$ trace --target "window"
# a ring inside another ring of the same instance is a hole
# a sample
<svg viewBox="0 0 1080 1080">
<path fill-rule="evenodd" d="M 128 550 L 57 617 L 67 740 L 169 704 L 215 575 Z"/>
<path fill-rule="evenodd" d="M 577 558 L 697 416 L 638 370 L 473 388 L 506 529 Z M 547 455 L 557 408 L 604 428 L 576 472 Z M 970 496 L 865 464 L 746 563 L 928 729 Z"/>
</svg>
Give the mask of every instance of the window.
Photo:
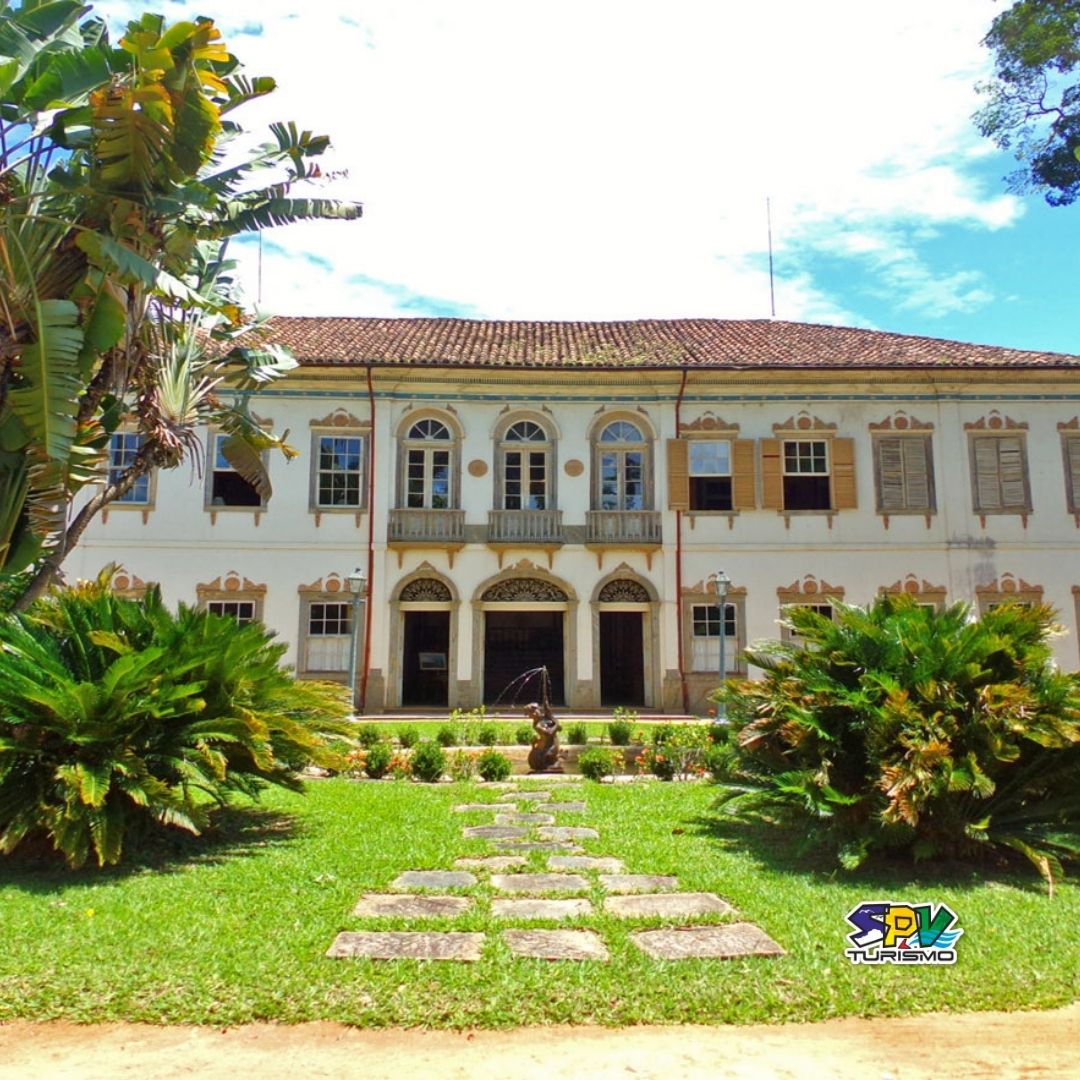
<svg viewBox="0 0 1080 1080">
<path fill-rule="evenodd" d="M 241 625 L 253 622 L 257 617 L 256 601 L 252 600 L 215 600 L 206 603 L 206 609 L 211 613 L 219 616 L 231 618 Z"/>
<path fill-rule="evenodd" d="M 809 610 L 831 621 L 834 619 L 834 610 L 832 605 L 828 603 L 821 603 L 801 604 L 792 605 L 787 608 L 784 613 L 785 619 L 793 606 Z M 802 637 L 797 631 L 789 626 L 785 626 L 785 633 L 783 636 L 785 640 L 798 641 Z"/>
<path fill-rule="evenodd" d="M 352 602 L 311 601 L 307 606 L 304 651 L 304 671 L 309 672 L 348 672 L 350 658 Z"/>
<path fill-rule="evenodd" d="M 452 436 L 446 425 L 434 418 L 425 418 L 413 424 L 406 433 L 403 448 L 403 466 L 402 489 L 404 507 L 414 509 L 447 509 L 453 506 L 452 473 Z"/>
<path fill-rule="evenodd" d="M 1063 439 L 1063 447 L 1065 467 L 1067 503 L 1069 511 L 1075 514 L 1080 514 L 1080 437 L 1066 435 Z"/>
<path fill-rule="evenodd" d="M 633 511 L 646 509 L 646 464 L 647 442 L 639 427 L 627 421 L 619 420 L 607 425 L 599 436 L 599 480 L 598 509 L 604 511 Z"/>
<path fill-rule="evenodd" d="M 733 509 L 731 465 L 731 443 L 727 440 L 710 441 L 696 440 L 689 444 L 690 510 L 729 510 Z"/>
<path fill-rule="evenodd" d="M 363 480 L 362 470 L 363 440 L 360 436 L 351 436 L 320 434 L 315 436 L 316 461 L 315 494 L 315 504 L 320 509 L 358 509 L 362 504 Z"/>
<path fill-rule="evenodd" d="M 720 659 L 720 605 L 714 604 L 696 604 L 692 606 L 692 647 L 691 660 L 692 670 L 700 672 L 718 672 Z M 737 608 L 734 603 L 724 603 L 725 668 L 728 673 L 738 671 L 738 629 Z"/>
<path fill-rule="evenodd" d="M 828 444 L 827 440 L 786 440 L 783 444 L 783 504 L 785 510 L 826 510 L 831 508 Z"/>
<path fill-rule="evenodd" d="M 109 448 L 108 485 L 116 483 L 134 462 L 143 441 L 141 434 L 127 432 L 116 432 L 111 436 Z M 114 501 L 114 505 L 147 506 L 150 502 L 150 476 L 148 472 L 139 476 L 131 488 Z"/>
<path fill-rule="evenodd" d="M 547 432 L 536 423 L 527 420 L 511 424 L 502 439 L 502 479 L 501 508 L 507 510 L 543 510 L 549 508 L 551 500 L 549 491 L 551 446 Z"/>
<path fill-rule="evenodd" d="M 974 509 L 980 513 L 1022 513 L 1031 510 L 1028 483 L 1025 438 L 1019 435 L 971 436 L 970 450 L 973 479 Z"/>
<path fill-rule="evenodd" d="M 212 509 L 223 507 L 250 507 L 259 508 L 263 506 L 263 500 L 254 486 L 236 471 L 225 456 L 222 446 L 230 436 L 225 433 L 213 433 L 211 444 L 213 449 L 210 479 L 210 504 Z"/>
<path fill-rule="evenodd" d="M 878 512 L 883 514 L 911 512 L 932 513 L 935 507 L 930 437 L 920 436 L 883 437 L 873 440 Z"/>
</svg>

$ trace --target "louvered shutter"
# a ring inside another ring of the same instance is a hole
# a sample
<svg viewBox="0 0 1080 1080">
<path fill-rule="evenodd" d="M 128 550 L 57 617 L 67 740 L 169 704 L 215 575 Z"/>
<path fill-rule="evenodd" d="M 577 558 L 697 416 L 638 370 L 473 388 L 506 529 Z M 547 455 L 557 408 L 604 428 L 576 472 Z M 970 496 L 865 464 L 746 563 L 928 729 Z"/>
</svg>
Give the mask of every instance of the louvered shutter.
<svg viewBox="0 0 1080 1080">
<path fill-rule="evenodd" d="M 933 508 L 929 438 L 913 437 L 900 440 L 903 458 L 903 469 L 906 500 L 906 508 L 910 510 L 929 510 Z"/>
<path fill-rule="evenodd" d="M 995 437 L 976 437 L 973 441 L 974 481 L 976 510 L 996 510 L 1002 507 L 1000 488 L 998 450 L 999 439 Z"/>
<path fill-rule="evenodd" d="M 878 490 L 878 511 L 899 511 L 907 509 L 904 477 L 905 469 L 903 444 L 905 440 L 898 438 L 880 438 L 875 441 Z"/>
<path fill-rule="evenodd" d="M 1073 437 L 1066 439 L 1066 457 L 1068 468 L 1068 481 L 1069 509 L 1075 512 L 1080 511 L 1080 438 Z"/>
<path fill-rule="evenodd" d="M 1025 509 L 1027 505 L 1026 483 L 1023 438 L 1010 436 L 998 438 L 998 449 L 1001 486 L 1001 503 L 1004 508 Z"/>
<path fill-rule="evenodd" d="M 850 438 L 837 438 L 832 440 L 832 473 L 833 509 L 854 509 L 857 505 L 854 465 L 854 440 Z"/>
<path fill-rule="evenodd" d="M 766 509 L 783 509 L 783 491 L 781 469 L 781 440 L 773 439 L 760 439 L 762 474 L 762 506 Z"/>
<path fill-rule="evenodd" d="M 732 486 L 733 510 L 750 510 L 756 507 L 755 473 L 754 462 L 754 440 L 735 440 L 732 444 Z M 1080 446 L 1080 440 L 1076 441 Z"/>
<path fill-rule="evenodd" d="M 668 483 L 668 504 L 670 510 L 689 510 L 688 445 L 687 440 L 669 439 L 667 443 Z"/>
</svg>

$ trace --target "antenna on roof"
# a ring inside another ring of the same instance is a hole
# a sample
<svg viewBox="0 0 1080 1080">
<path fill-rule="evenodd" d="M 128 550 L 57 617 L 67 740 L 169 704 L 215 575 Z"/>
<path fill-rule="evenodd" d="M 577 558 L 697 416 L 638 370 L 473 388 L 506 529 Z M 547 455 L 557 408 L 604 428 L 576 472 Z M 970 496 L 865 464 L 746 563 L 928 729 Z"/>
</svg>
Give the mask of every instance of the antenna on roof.
<svg viewBox="0 0 1080 1080">
<path fill-rule="evenodd" d="M 771 199 L 767 195 L 766 201 L 768 247 L 769 282 L 770 294 L 770 304 L 771 318 L 775 319 L 776 313 L 774 282 L 773 250 L 772 245 L 771 210 Z"/>
</svg>

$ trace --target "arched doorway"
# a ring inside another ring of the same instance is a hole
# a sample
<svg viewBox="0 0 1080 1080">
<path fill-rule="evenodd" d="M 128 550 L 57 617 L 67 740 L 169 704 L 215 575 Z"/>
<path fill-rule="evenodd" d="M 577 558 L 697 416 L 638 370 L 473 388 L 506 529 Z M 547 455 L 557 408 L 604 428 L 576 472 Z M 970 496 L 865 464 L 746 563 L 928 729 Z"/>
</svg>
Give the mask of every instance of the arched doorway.
<svg viewBox="0 0 1080 1080">
<path fill-rule="evenodd" d="M 449 703 L 449 684 L 453 653 L 451 627 L 453 597 L 450 588 L 435 577 L 415 577 L 402 586 L 396 602 L 400 615 L 400 705 L 416 707 L 446 707 Z"/>
<path fill-rule="evenodd" d="M 548 668 L 552 704 L 566 704 L 565 623 L 569 600 L 567 592 L 554 583 L 537 578 L 517 577 L 496 582 L 481 593 L 480 602 L 484 616 L 483 639 L 483 699 L 485 703 L 495 703 L 513 696 L 513 685 L 524 673 L 543 666 Z M 526 693 L 538 693 L 538 684 L 530 683 Z"/>
<path fill-rule="evenodd" d="M 645 626 L 652 599 L 648 591 L 640 582 L 625 577 L 608 581 L 597 593 L 600 699 L 602 706 L 644 706 L 646 702 Z"/>
</svg>

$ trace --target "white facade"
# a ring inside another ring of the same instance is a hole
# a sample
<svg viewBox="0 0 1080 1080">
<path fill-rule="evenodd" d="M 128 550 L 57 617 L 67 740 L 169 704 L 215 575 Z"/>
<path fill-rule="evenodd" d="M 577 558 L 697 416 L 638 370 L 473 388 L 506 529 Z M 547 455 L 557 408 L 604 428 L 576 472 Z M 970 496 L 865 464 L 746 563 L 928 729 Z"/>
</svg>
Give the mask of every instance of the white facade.
<svg viewBox="0 0 1080 1080">
<path fill-rule="evenodd" d="M 212 456 L 202 478 L 183 468 L 154 476 L 146 503 L 115 506 L 87 532 L 65 568 L 69 576 L 88 577 L 110 562 L 122 567 L 118 588 L 158 581 L 168 602 L 254 605 L 218 610 L 260 617 L 290 644 L 289 660 L 303 673 L 344 677 L 343 577 L 359 565 L 370 578 L 360 681 L 366 711 L 426 705 L 471 706 L 497 697 L 496 683 L 542 659 L 562 678 L 562 699 L 573 708 L 620 704 L 677 711 L 705 708 L 704 694 L 715 685 L 718 642 L 710 580 L 722 568 L 733 582 L 725 643 L 730 662 L 750 640 L 780 636 L 781 607 L 788 603 L 868 602 L 884 588 L 905 588 L 930 603 L 1044 599 L 1060 612 L 1064 632 L 1055 645 L 1060 665 L 1078 667 L 1077 611 L 1080 569 L 1080 378 L 1071 370 L 563 370 L 384 367 L 358 367 L 312 365 L 262 395 L 254 409 L 301 452 L 298 460 L 270 459 L 274 493 L 265 506 L 214 506 Z M 319 442 L 321 438 L 359 439 L 340 445 L 339 507 L 320 507 Z M 723 503 L 725 460 L 732 466 L 735 510 L 699 510 L 705 488 L 682 470 L 705 465 Z M 409 441 L 423 419 L 449 438 Z M 673 440 L 728 445 L 689 455 Z M 601 441 L 605 430 L 642 439 Z M 802 499 L 818 508 L 790 509 Z"/>
</svg>

